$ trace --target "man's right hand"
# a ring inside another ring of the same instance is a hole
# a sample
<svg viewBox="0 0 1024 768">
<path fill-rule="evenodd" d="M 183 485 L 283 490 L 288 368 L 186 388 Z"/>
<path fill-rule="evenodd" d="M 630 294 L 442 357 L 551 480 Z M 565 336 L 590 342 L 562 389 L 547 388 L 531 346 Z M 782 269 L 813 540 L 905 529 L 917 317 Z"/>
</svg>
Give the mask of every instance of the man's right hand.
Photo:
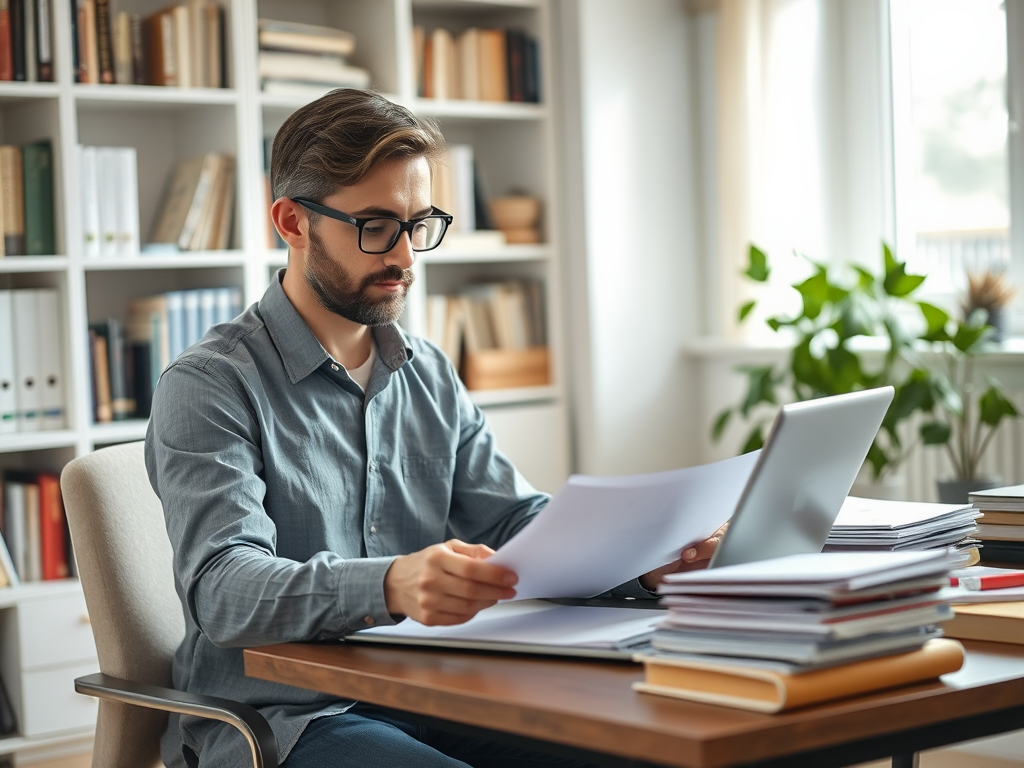
<svg viewBox="0 0 1024 768">
<path fill-rule="evenodd" d="M 397 557 L 385 574 L 384 587 L 386 605 L 389 613 L 407 616 L 425 625 L 452 625 L 466 622 L 483 609 L 515 596 L 513 586 L 517 581 L 516 573 L 501 566 L 489 564 L 485 560 L 495 552 L 485 545 L 469 544 L 453 539 L 410 554 Z"/>
</svg>

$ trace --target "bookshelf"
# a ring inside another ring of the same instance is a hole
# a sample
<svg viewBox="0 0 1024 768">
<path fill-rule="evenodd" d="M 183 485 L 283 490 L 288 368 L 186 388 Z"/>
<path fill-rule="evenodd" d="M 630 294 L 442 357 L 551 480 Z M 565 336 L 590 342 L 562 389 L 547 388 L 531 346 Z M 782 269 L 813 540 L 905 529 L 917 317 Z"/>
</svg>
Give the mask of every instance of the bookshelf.
<svg viewBox="0 0 1024 768">
<path fill-rule="evenodd" d="M 339 27 L 354 34 L 358 43 L 348 61 L 371 72 L 373 87 L 417 113 L 437 120 L 450 143 L 471 144 L 488 195 L 524 192 L 542 200 L 542 242 L 526 245 L 439 248 L 422 256 L 403 325 L 414 334 L 424 333 L 426 295 L 456 291 L 474 280 L 530 279 L 542 284 L 551 377 L 546 385 L 475 391 L 472 396 L 488 415 L 500 444 L 530 480 L 545 490 L 557 490 L 571 469 L 560 280 L 559 188 L 555 174 L 556 109 L 550 0 L 218 0 L 223 7 L 225 87 L 195 88 L 78 83 L 72 61 L 72 2 L 51 2 L 54 82 L 0 82 L 0 144 L 25 144 L 49 138 L 52 146 L 56 254 L 0 257 L 0 290 L 49 289 L 57 290 L 66 409 L 63 429 L 0 434 L 0 470 L 27 468 L 57 472 L 71 459 L 104 446 L 144 438 L 145 419 L 94 423 L 88 327 L 112 315 L 126 321 L 128 300 L 142 295 L 228 286 L 241 289 L 244 307 L 259 299 L 276 270 L 286 265 L 286 254 L 267 245 L 263 145 L 304 100 L 262 93 L 258 76 L 257 20 L 267 18 Z M 178 161 L 198 153 L 219 152 L 235 157 L 235 204 L 229 246 L 227 250 L 98 257 L 85 255 L 78 146 L 135 147 L 138 160 L 138 209 L 143 242 L 157 217 L 165 183 Z M 417 92 L 412 37 L 416 27 L 444 27 L 454 34 L 471 27 L 524 29 L 536 39 L 540 52 L 540 103 L 521 103 L 422 98 Z M 77 600 L 77 584 L 70 580 L 26 585 L 0 591 L 0 627 L 13 626 L 39 602 Z M 0 739 L 0 753 L 37 756 L 48 750 L 74 750 L 91 728 L 78 725 Z M 94 662 L 78 647 L 63 652 L 57 679 L 70 690 L 72 673 Z M 166 0 L 111 0 L 112 12 L 125 11 L 146 16 L 167 5 Z M 5 642 L 2 669 L 5 680 L 25 663 Z"/>
</svg>

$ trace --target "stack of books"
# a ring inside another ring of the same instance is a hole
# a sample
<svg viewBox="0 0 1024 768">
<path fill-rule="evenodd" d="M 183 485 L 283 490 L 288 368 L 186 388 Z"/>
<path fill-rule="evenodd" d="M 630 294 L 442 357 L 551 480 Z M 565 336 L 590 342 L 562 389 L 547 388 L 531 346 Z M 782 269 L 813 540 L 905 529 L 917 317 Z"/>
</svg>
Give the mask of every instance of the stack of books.
<svg viewBox="0 0 1024 768">
<path fill-rule="evenodd" d="M 4 231 L 0 244 L 0 256 L 30 255 L 55 255 L 53 163 L 53 149 L 49 139 L 24 145 L 0 145 L 0 225 Z"/>
<path fill-rule="evenodd" d="M 967 562 L 976 562 L 979 542 L 977 520 L 982 514 L 970 504 L 950 504 L 869 499 L 850 496 L 844 501 L 824 548 L 825 552 L 927 550 L 953 547 L 968 554 L 970 558 Z"/>
<path fill-rule="evenodd" d="M 235 159 L 229 154 L 207 153 L 180 160 L 170 175 L 155 222 L 143 252 L 224 250 L 230 246 L 235 196 Z"/>
<path fill-rule="evenodd" d="M 67 388 L 64 377 L 64 351 L 62 343 L 62 325 L 58 290 L 54 288 L 0 289 L 0 435 L 62 429 L 66 426 Z M 0 504 L 0 522 L 3 518 L 3 508 Z"/>
<path fill-rule="evenodd" d="M 943 638 L 939 625 L 953 617 L 952 607 L 939 593 L 949 582 L 949 570 L 963 563 L 963 555 L 953 550 L 825 553 L 776 558 L 742 565 L 668 575 L 660 591 L 668 614 L 653 634 L 652 651 L 636 656 L 645 665 L 645 680 L 635 686 L 641 691 L 758 711 L 775 712 L 815 703 L 928 680 L 961 668 L 964 649 L 955 641 Z"/>
<path fill-rule="evenodd" d="M 984 559 L 989 562 L 1024 563 L 1024 485 L 1016 485 L 969 493 L 969 499 L 983 515 L 978 521 L 977 538 L 982 541 Z"/>
<path fill-rule="evenodd" d="M 330 27 L 265 19 L 258 21 L 258 37 L 259 43 L 258 68 L 262 89 L 265 93 L 312 101 L 333 89 L 342 87 L 365 88 L 369 86 L 371 78 L 368 70 L 350 64 L 347 59 L 355 51 L 355 36 L 348 31 Z"/>
</svg>

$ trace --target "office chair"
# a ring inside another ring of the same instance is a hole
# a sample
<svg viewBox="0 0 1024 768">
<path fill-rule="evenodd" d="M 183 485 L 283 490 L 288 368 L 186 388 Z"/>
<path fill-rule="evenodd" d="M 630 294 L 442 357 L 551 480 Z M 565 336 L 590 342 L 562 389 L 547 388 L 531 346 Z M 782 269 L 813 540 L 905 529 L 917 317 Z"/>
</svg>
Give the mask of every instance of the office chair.
<svg viewBox="0 0 1024 768">
<path fill-rule="evenodd" d="M 75 680 L 76 691 L 100 699 L 92 765 L 96 768 L 153 768 L 160 765 L 159 741 L 171 712 L 220 720 L 240 730 L 249 745 L 254 768 L 278 768 L 276 741 L 264 716 L 248 705 L 220 698 L 184 693 L 171 688 L 171 661 L 184 635 L 184 621 L 172 574 L 172 549 L 167 537 L 161 505 L 150 484 L 144 462 L 143 441 L 105 448 L 67 463 L 61 475 L 61 486 L 79 573 L 89 613 L 101 671 Z"/>
</svg>

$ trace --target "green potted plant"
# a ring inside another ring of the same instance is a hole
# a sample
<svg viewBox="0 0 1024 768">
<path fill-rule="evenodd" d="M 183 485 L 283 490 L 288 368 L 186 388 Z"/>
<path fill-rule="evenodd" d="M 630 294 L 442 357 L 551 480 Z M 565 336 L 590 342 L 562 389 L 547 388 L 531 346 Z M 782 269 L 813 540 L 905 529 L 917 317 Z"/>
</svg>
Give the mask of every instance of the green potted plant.
<svg viewBox="0 0 1024 768">
<path fill-rule="evenodd" d="M 928 327 L 921 338 L 931 346 L 927 352 L 929 365 L 919 360 L 915 366 L 915 376 L 925 388 L 925 400 L 921 407 L 929 414 L 919 431 L 925 445 L 943 446 L 954 472 L 951 478 L 938 481 L 940 501 L 955 503 L 965 502 L 969 491 L 995 487 L 1001 484 L 1000 478 L 982 476 L 981 462 L 1002 420 L 1018 418 L 1020 414 L 997 380 L 987 376 L 979 383 L 976 368 L 977 360 L 993 342 L 993 329 L 985 312 L 974 310 L 964 319 L 954 319 L 942 309 L 922 302 L 920 307 Z"/>
<path fill-rule="evenodd" d="M 739 366 L 746 379 L 746 390 L 740 402 L 719 412 L 712 428 L 712 437 L 718 441 L 736 415 L 751 423 L 741 453 L 761 447 L 773 410 L 783 401 L 803 400 L 888 385 L 894 386 L 896 394 L 867 458 L 870 475 L 876 483 L 894 475 L 911 448 L 900 435 L 902 423 L 921 407 L 933 404 L 933 382 L 924 380 L 907 361 L 915 340 L 912 324 L 918 313 L 913 297 L 925 277 L 906 273 L 906 264 L 897 260 L 888 246 L 883 245 L 883 271 L 877 275 L 860 266 L 829 266 L 808 260 L 811 276 L 792 285 L 801 300 L 798 312 L 767 317 L 765 322 L 775 332 L 789 335 L 793 344 L 784 363 Z M 766 254 L 752 244 L 746 276 L 755 282 L 766 283 L 771 271 Z M 744 321 L 755 307 L 755 300 L 740 307 L 739 320 Z M 876 495 L 900 496 L 900 491 L 879 491 Z M 878 339 L 873 345 L 865 339 Z"/>
</svg>

